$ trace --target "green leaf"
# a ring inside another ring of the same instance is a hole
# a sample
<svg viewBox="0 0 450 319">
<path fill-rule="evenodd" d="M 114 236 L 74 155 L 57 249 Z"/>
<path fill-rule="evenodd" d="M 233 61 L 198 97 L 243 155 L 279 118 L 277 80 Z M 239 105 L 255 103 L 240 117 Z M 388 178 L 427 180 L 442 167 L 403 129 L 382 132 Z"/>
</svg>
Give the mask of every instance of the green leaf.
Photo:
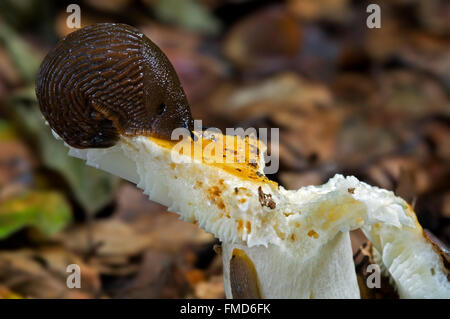
<svg viewBox="0 0 450 319">
<path fill-rule="evenodd" d="M 220 29 L 220 22 L 213 16 L 209 12 L 199 1 L 195 0 L 157 0 L 155 4 L 155 13 L 161 20 L 178 25 L 184 28 L 207 34 L 216 34 Z"/>
<path fill-rule="evenodd" d="M 7 141 L 15 139 L 17 136 L 12 126 L 6 120 L 0 119 L 0 141 Z"/>
<path fill-rule="evenodd" d="M 56 140 L 52 134 L 50 127 L 46 125 L 42 115 L 37 105 L 37 101 L 35 96 L 34 87 L 28 88 L 15 92 L 9 102 L 10 107 L 29 133 L 33 135 L 38 141 L 41 159 L 45 166 L 57 171 L 63 176 L 70 186 L 75 197 L 88 213 L 93 214 L 106 205 L 111 202 L 115 190 L 119 182 L 118 178 L 110 174 L 98 170 L 92 167 L 87 166 L 84 161 L 68 156 L 68 149 L 61 140 Z"/>
<path fill-rule="evenodd" d="M 45 192 L 31 191 L 24 194 L 2 202 L 0 204 L 0 239 L 5 238 L 24 227 L 29 226 L 35 227 L 43 233 L 49 235 L 54 233 L 65 227 L 71 221 L 71 209 L 69 205 L 61 194 L 54 192 Z"/>
<path fill-rule="evenodd" d="M 0 43 L 7 51 L 11 59 L 18 70 L 20 74 L 22 79 L 27 83 L 33 83 L 42 58 L 40 55 L 33 51 L 31 47 L 11 28 L 6 24 L 0 22 Z"/>
</svg>

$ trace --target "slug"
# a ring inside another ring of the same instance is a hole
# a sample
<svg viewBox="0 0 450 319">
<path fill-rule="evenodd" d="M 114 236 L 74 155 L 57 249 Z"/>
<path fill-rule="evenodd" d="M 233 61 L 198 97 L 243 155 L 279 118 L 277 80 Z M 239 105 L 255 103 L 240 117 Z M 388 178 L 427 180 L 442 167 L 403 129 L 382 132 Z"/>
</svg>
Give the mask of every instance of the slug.
<svg viewBox="0 0 450 319">
<path fill-rule="evenodd" d="M 136 28 L 123 24 L 103 23 L 85 27 L 74 32 L 61 39 L 45 58 L 39 69 L 36 82 L 36 92 L 41 112 L 53 130 L 70 146 L 78 148 L 106 148 L 114 145 L 121 135 L 129 136 L 144 135 L 169 139 L 174 128 L 183 127 L 192 131 L 193 122 L 186 96 L 175 71 L 165 54 L 149 39 Z"/>
<path fill-rule="evenodd" d="M 257 273 L 254 265 L 250 257 L 246 254 L 244 250 L 239 249 L 235 248 L 232 253 L 229 266 L 230 275 L 230 281 L 231 291 L 233 299 L 262 299 L 261 295 L 259 285 Z"/>
</svg>

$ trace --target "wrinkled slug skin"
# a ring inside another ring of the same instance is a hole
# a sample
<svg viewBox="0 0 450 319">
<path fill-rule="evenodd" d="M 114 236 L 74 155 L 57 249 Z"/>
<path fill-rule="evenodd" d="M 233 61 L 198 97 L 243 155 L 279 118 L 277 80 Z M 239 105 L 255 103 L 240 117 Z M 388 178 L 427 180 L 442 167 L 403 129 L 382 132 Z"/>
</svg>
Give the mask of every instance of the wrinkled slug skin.
<svg viewBox="0 0 450 319">
<path fill-rule="evenodd" d="M 132 136 L 139 135 L 149 135 L 169 139 L 173 130 L 178 127 L 184 127 L 192 130 L 193 122 L 186 97 L 173 67 L 163 52 L 136 28 L 122 24 L 103 23 L 89 26 L 73 32 L 58 42 L 45 58 L 39 70 L 36 83 L 36 92 L 41 111 L 53 130 L 70 145 L 77 148 L 100 148 L 109 147 L 115 144 L 120 135 Z"/>
</svg>

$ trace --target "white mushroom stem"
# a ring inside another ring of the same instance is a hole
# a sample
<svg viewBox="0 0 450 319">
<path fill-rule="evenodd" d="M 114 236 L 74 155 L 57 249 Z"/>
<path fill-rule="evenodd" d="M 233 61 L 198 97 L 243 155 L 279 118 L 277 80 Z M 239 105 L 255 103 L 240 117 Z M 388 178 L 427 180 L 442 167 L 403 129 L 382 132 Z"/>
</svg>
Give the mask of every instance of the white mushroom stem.
<svg viewBox="0 0 450 319">
<path fill-rule="evenodd" d="M 237 288 L 233 286 L 230 276 L 230 262 L 235 248 L 244 251 L 253 263 L 257 274 L 257 284 L 261 298 L 329 299 L 333 298 L 360 299 L 360 294 L 355 273 L 349 234 L 348 232 L 338 234 L 338 235 L 319 249 L 315 255 L 306 260 L 298 258 L 274 245 L 249 247 L 245 245 L 222 243 L 222 253 L 224 282 L 226 298 L 234 298 L 232 291 Z"/>
<path fill-rule="evenodd" d="M 353 229 L 361 228 L 379 253 L 379 260 L 395 284 L 401 298 L 450 298 L 450 285 L 442 259 L 426 239 L 414 213 L 406 202 L 389 191 L 370 186 L 354 178 L 337 175 L 321 186 L 308 186 L 295 191 L 287 190 L 263 177 L 264 162 L 261 156 L 257 165 L 231 166 L 210 164 L 204 158 L 199 160 L 172 150 L 172 143 L 142 136 L 130 138 L 123 137 L 114 147 L 103 149 L 70 150 L 71 155 L 87 160 L 87 164 L 109 172 L 136 183 L 150 199 L 167 206 L 169 210 L 178 213 L 183 220 L 198 223 L 199 227 L 211 233 L 224 243 L 223 252 L 227 297 L 233 296 L 228 274 L 230 258 L 235 248 L 239 248 L 247 254 L 254 265 L 260 296 L 282 298 L 355 298 L 359 296 L 351 253 L 348 232 Z M 224 137 L 217 135 L 208 145 L 214 145 Z M 234 171 L 239 168 L 247 173 L 238 174 Z M 265 150 L 262 146 L 257 153 L 262 155 Z"/>
</svg>

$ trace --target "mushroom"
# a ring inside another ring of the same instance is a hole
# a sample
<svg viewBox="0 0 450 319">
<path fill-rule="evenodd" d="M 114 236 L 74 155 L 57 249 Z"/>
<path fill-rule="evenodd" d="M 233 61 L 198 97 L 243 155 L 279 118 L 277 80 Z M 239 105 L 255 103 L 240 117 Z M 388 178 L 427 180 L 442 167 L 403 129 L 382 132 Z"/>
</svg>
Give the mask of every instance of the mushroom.
<svg viewBox="0 0 450 319">
<path fill-rule="evenodd" d="M 297 190 L 287 190 L 264 176 L 265 145 L 254 137 L 228 136 L 215 132 L 213 136 L 199 130 L 192 131 L 193 123 L 185 96 L 174 71 L 164 54 L 139 31 L 129 26 L 113 24 L 99 24 L 77 31 L 64 38 L 46 57 L 39 72 L 36 91 L 42 112 L 57 138 L 63 138 L 71 155 L 86 160 L 87 164 L 119 176 L 136 184 L 153 200 L 162 204 L 188 222 L 194 222 L 221 240 L 226 297 L 232 298 L 360 298 L 359 290 L 354 269 L 349 234 L 349 230 L 361 228 L 372 242 L 384 272 L 390 276 L 401 298 L 450 298 L 450 286 L 446 265 L 442 256 L 425 235 L 410 206 L 391 192 L 360 182 L 354 177 L 335 176 L 324 185 L 304 187 Z M 168 134 L 176 127 L 188 127 L 193 135 L 173 141 Z M 243 161 L 224 162 L 219 159 L 232 159 L 241 156 Z M 161 115 L 157 108 L 162 103 L 165 107 Z"/>
</svg>

